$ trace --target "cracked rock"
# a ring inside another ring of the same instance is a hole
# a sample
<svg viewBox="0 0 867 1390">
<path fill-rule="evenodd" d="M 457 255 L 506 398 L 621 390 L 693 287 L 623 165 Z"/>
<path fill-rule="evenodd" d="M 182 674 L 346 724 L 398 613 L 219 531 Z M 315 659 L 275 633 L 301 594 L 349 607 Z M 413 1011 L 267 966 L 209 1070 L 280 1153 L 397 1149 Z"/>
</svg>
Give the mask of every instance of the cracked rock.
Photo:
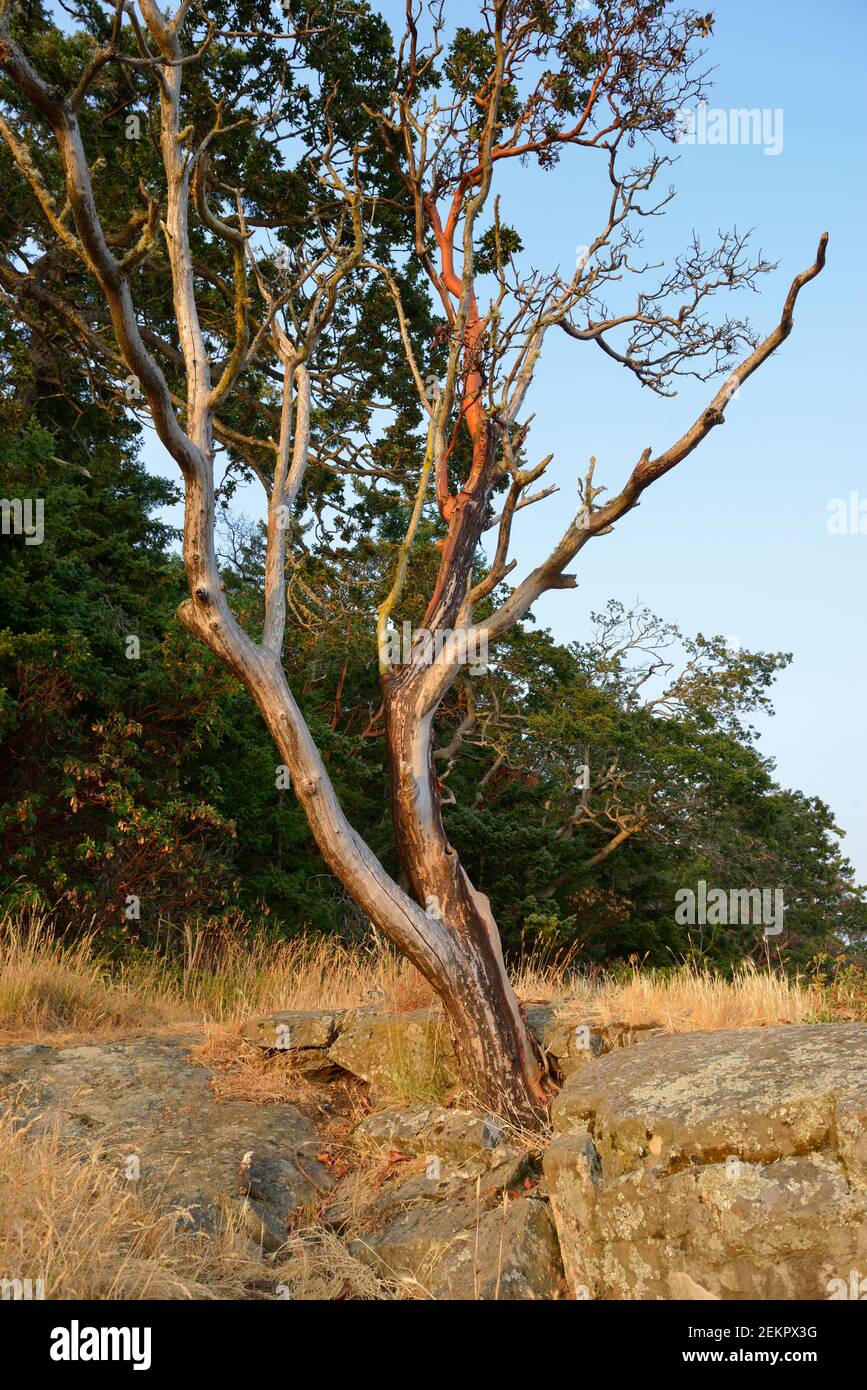
<svg viewBox="0 0 867 1390">
<path fill-rule="evenodd" d="M 61 1133 L 98 1142 L 107 1162 L 124 1170 L 130 1155 L 138 1161 L 129 1170 L 184 1227 L 211 1231 L 222 1226 L 229 1211 L 240 1215 L 248 1231 L 269 1250 L 285 1242 L 291 1214 L 316 1207 L 334 1184 L 328 1168 L 317 1161 L 318 1144 L 313 1124 L 290 1104 L 258 1106 L 245 1101 L 216 1102 L 209 1069 L 191 1063 L 188 1040 L 142 1039 L 64 1047 L 0 1047 L 0 1111 L 4 1098 L 38 1127 L 60 1123 Z"/>
<path fill-rule="evenodd" d="M 486 1156 L 489 1164 L 497 1163 L 505 1137 L 494 1120 L 470 1111 L 431 1106 L 394 1108 L 371 1115 L 361 1122 L 355 1132 L 356 1138 L 383 1152 L 395 1147 L 412 1154 L 436 1155 L 443 1159 L 463 1159 Z"/>
<path fill-rule="evenodd" d="M 681 1035 L 648 1041 L 644 1046 L 614 1052 L 570 1077 L 552 1109 L 557 1136 L 545 1155 L 544 1166 L 568 1278 L 576 1298 L 827 1299 L 830 1282 L 867 1267 L 867 1025 L 825 1024 Z"/>
<path fill-rule="evenodd" d="M 351 1244 L 350 1253 L 388 1276 L 416 1284 L 429 1296 L 442 1300 L 480 1301 L 551 1300 L 559 1295 L 561 1266 L 555 1229 L 547 1203 L 531 1196 L 488 1206 L 472 1197 L 458 1202 L 418 1205 L 404 1212 L 382 1230 L 363 1235 Z"/>
</svg>

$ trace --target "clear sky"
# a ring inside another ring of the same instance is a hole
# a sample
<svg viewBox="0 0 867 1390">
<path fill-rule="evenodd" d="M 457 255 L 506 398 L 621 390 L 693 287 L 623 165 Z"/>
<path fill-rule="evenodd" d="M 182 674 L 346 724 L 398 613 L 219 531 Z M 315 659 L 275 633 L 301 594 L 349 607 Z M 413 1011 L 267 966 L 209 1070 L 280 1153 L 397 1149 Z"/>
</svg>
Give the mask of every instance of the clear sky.
<svg viewBox="0 0 867 1390">
<path fill-rule="evenodd" d="M 735 636 L 746 648 L 793 652 L 794 661 L 775 686 L 776 718 L 760 721 L 762 750 L 776 760 L 779 781 L 828 801 L 845 832 L 844 849 L 867 880 L 867 806 L 865 740 L 865 585 L 867 534 L 831 535 L 828 530 L 828 502 L 856 493 L 867 502 L 863 412 L 865 401 L 865 171 L 867 4 L 855 0 L 718 0 L 707 60 L 715 67 L 711 107 L 782 111 L 782 150 L 768 156 L 760 145 L 684 145 L 671 176 L 679 195 L 663 222 L 654 224 L 652 246 L 671 257 L 686 245 L 693 229 L 710 241 L 718 228 L 755 228 L 755 243 L 780 269 L 760 280 L 761 296 L 750 296 L 749 315 L 763 334 L 776 324 L 792 276 L 812 263 L 821 231 L 831 232 L 827 269 L 800 297 L 793 335 L 730 405 L 727 420 L 694 455 L 646 493 L 640 508 L 580 555 L 578 591 L 549 595 L 535 611 L 561 640 L 580 640 L 589 634 L 589 614 L 613 598 L 641 602 L 687 631 Z M 596 480 L 616 490 L 647 444 L 657 453 L 678 437 L 710 396 L 709 388 L 687 382 L 675 400 L 660 400 L 591 346 L 559 336 L 550 340 L 529 407 L 537 412 L 532 443 L 534 459 L 555 452 L 550 474 L 562 493 L 519 517 L 515 548 L 519 578 L 553 544 L 577 505 L 576 479 L 593 453 L 598 461 Z M 547 175 L 528 167 L 509 179 L 501 215 L 518 226 L 535 266 L 572 268 L 577 248 L 597 232 L 599 200 L 589 201 L 581 151 Z M 150 465 L 174 478 L 173 464 L 148 445 Z M 459 23 L 471 22 L 472 0 L 452 0 Z M 399 23 L 404 0 L 384 0 L 381 9 Z M 253 515 L 255 494 L 244 492 L 242 505 Z"/>
</svg>

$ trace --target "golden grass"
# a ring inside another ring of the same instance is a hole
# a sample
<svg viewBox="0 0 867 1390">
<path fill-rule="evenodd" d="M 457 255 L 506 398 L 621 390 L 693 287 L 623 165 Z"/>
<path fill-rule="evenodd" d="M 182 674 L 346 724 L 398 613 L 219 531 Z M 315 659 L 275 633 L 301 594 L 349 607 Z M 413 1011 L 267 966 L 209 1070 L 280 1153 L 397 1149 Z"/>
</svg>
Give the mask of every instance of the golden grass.
<svg viewBox="0 0 867 1390">
<path fill-rule="evenodd" d="M 7 1114 L 0 1123 L 0 1270 L 6 1278 L 43 1280 L 46 1298 L 92 1299 L 193 1298 L 233 1297 L 243 1290 L 244 1275 L 249 1274 L 252 1261 L 250 1241 L 234 1232 L 207 1242 L 202 1237 L 176 1231 L 174 1217 L 151 1203 L 111 1165 L 101 1161 L 99 1150 L 63 1140 L 58 1129 L 29 1134 Z"/>
<path fill-rule="evenodd" d="M 117 1300 L 336 1299 L 390 1299 L 406 1293 L 378 1277 L 349 1254 L 344 1244 L 329 1231 L 317 1228 L 296 1232 L 281 1251 L 266 1257 L 245 1233 L 230 1223 L 222 1233 L 205 1235 L 179 1229 L 174 1215 L 159 1198 L 124 1178 L 96 1147 L 62 1137 L 58 1128 L 34 1130 L 16 1122 L 11 1108 L 0 1120 L 0 1279 L 29 1281 L 35 1293 L 41 1283 L 46 1299 Z"/>
<path fill-rule="evenodd" d="M 222 934 L 213 949 L 194 958 L 193 966 L 171 976 L 163 969 L 162 987 L 173 1005 L 186 1008 L 191 1017 L 225 1022 L 272 1010 L 346 1008 L 366 1003 L 381 1003 L 388 1009 L 401 1012 L 431 1003 L 434 997 L 429 985 L 408 962 L 396 955 L 381 938 L 372 938 L 369 944 L 353 946 L 323 937 L 300 937 L 274 942 L 263 936 L 251 942 L 238 935 Z"/>
<path fill-rule="evenodd" d="M 817 987 L 796 979 L 761 969 L 746 961 L 729 979 L 694 965 L 685 965 L 675 971 L 635 970 L 624 980 L 605 980 L 569 991 L 571 998 L 584 1004 L 589 1019 L 602 1025 L 618 1022 L 629 1024 L 656 1024 L 671 1032 L 710 1031 L 806 1022 L 816 1009 Z"/>
<path fill-rule="evenodd" d="M 124 1035 L 174 1025 L 234 1024 L 257 1013 L 281 1009 L 347 1008 L 370 1002 L 396 1014 L 429 1005 L 434 997 L 427 982 L 379 938 L 355 947 L 323 938 L 247 941 L 225 933 L 205 950 L 197 939 L 180 963 L 152 953 L 128 956 L 110 963 L 89 935 L 69 944 L 53 939 L 46 918 L 27 914 L 0 919 L 0 1030 L 8 1037 L 24 1036 L 30 1041 L 66 1034 Z M 746 963 L 729 979 L 692 964 L 666 970 L 633 969 L 631 973 L 589 977 L 577 971 L 529 960 L 512 975 L 519 999 L 579 1004 L 591 1022 L 657 1023 L 672 1031 L 707 1030 L 867 1017 L 865 975 L 852 966 L 824 970 L 808 981 Z"/>
<path fill-rule="evenodd" d="M 196 941 L 181 963 L 156 955 L 128 955 L 114 962 L 98 949 L 93 934 L 85 934 L 70 944 L 53 938 L 48 919 L 36 912 L 0 917 L 0 1031 L 34 1040 L 59 1033 L 126 1034 L 166 1024 L 213 1021 L 231 1022 L 274 1009 L 344 1008 L 377 1001 L 397 1013 L 432 1003 L 433 995 L 428 983 L 406 962 L 380 942 L 356 948 L 321 938 L 270 942 L 263 937 L 251 943 L 224 933 L 215 946 L 200 951 Z"/>
<path fill-rule="evenodd" d="M 53 939 L 46 918 L 29 913 L 18 920 L 7 915 L 0 922 L 0 1028 L 26 1032 L 30 1041 L 46 1034 L 75 1030 L 85 1032 L 133 1031 L 142 1026 L 171 1021 L 178 1013 L 161 989 L 155 972 L 152 980 L 113 977 L 94 945 L 93 937 L 86 935 L 71 945 Z"/>
</svg>

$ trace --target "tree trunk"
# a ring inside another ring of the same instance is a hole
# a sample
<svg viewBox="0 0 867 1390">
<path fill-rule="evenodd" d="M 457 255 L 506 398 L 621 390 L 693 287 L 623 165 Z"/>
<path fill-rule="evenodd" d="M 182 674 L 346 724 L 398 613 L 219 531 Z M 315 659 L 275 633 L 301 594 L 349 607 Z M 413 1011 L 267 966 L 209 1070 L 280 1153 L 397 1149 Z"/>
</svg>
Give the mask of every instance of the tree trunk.
<svg viewBox="0 0 867 1390">
<path fill-rule="evenodd" d="M 433 713 L 425 708 L 430 686 L 423 673 L 411 672 L 404 676 L 388 676 L 384 681 L 387 733 L 391 764 L 394 827 L 398 850 L 414 894 L 428 916 L 445 923 L 456 949 L 453 970 L 436 987 L 448 1016 L 463 1080 L 477 1101 L 522 1123 L 533 1122 L 546 1108 L 541 1065 L 506 972 L 499 933 L 488 898 L 473 887 L 446 835 L 433 759 Z"/>
<path fill-rule="evenodd" d="M 182 622 L 228 665 L 253 697 L 290 773 L 293 787 L 325 862 L 360 908 L 425 977 L 443 1003 L 451 1028 L 462 1078 L 477 1102 L 522 1124 L 536 1124 L 546 1108 L 542 1071 L 505 971 L 498 933 L 487 899 L 473 889 L 445 835 L 437 802 L 430 799 L 432 771 L 428 731 L 425 756 L 426 774 L 415 797 L 413 779 L 393 774 L 393 791 L 399 848 L 417 903 L 391 879 L 368 846 L 346 819 L 319 753 L 293 697 L 278 659 L 250 641 L 237 627 L 221 593 L 213 597 L 201 587 L 181 607 Z M 417 729 L 413 735 L 410 699 L 390 703 L 390 726 L 403 742 L 425 742 Z M 419 817 L 415 808 L 428 804 L 436 807 L 434 815 Z M 399 749 L 393 756 L 395 770 L 402 767 Z"/>
</svg>

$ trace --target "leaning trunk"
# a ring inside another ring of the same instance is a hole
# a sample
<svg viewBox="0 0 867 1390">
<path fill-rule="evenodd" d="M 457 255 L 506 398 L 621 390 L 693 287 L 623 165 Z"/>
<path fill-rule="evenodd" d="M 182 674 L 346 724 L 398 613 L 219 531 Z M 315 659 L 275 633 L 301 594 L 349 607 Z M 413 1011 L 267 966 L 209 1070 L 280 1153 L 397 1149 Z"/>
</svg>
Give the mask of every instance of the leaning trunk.
<svg viewBox="0 0 867 1390">
<path fill-rule="evenodd" d="M 368 917 L 419 970 L 442 1001 L 450 1023 L 463 1079 L 479 1102 L 522 1123 L 534 1123 L 545 1108 L 541 1070 L 504 968 L 498 934 L 487 900 L 473 889 L 445 838 L 438 807 L 433 820 L 397 813 L 399 847 L 416 900 L 404 893 L 346 819 L 318 751 L 290 691 L 278 659 L 252 644 L 239 630 L 220 593 L 200 587 L 180 609 L 183 623 L 229 666 L 255 700 L 292 778 L 293 786 L 320 851 L 332 872 Z M 406 796 L 411 783 L 404 777 L 394 785 L 395 807 L 429 803 L 430 779 L 423 779 L 425 797 Z M 409 735 L 412 721 L 391 718 L 391 727 Z"/>
<path fill-rule="evenodd" d="M 429 916 L 444 923 L 454 947 L 450 971 L 436 986 L 449 1020 L 462 1078 L 476 1101 L 520 1122 L 533 1122 L 546 1107 L 541 1065 L 505 969 L 499 932 L 487 897 L 473 887 L 446 835 L 433 759 L 432 739 L 433 713 L 424 713 L 424 692 L 411 676 L 385 679 L 385 703 L 392 778 L 393 816 L 398 851 L 414 895 Z"/>
</svg>

